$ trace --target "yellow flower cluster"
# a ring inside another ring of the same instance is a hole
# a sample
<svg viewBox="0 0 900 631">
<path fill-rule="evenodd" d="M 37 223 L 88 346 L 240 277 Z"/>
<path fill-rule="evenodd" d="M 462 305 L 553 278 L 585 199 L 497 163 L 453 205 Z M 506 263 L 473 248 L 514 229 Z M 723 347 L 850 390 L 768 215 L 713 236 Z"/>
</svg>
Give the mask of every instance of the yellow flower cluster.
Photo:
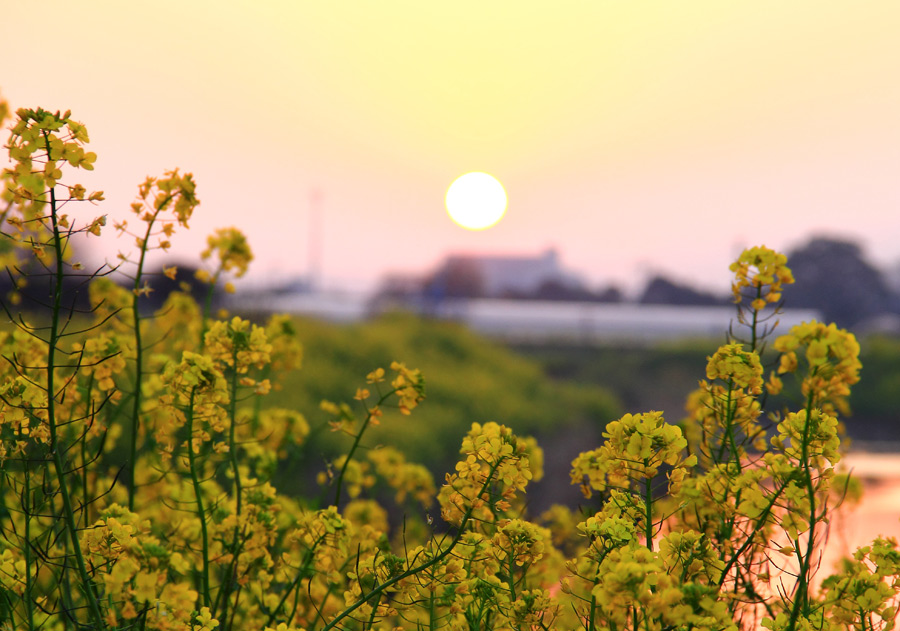
<svg viewBox="0 0 900 631">
<path fill-rule="evenodd" d="M 169 576 L 185 576 L 191 567 L 181 553 L 172 551 L 157 537 L 152 534 L 150 522 L 114 503 L 106 509 L 91 529 L 87 529 L 81 544 L 85 557 L 91 565 L 99 569 L 97 578 L 106 594 L 117 600 L 117 612 L 111 610 L 107 620 L 114 625 L 125 625 L 133 622 L 141 612 L 151 608 L 157 614 L 151 628 L 163 630 L 181 629 L 190 617 L 191 606 L 171 606 L 186 598 L 189 602 L 196 598 L 197 593 L 169 580 Z"/>
<path fill-rule="evenodd" d="M 272 347 L 270 354 L 270 371 L 279 374 L 299 369 L 302 363 L 303 353 L 302 346 L 297 338 L 297 331 L 290 316 L 283 314 L 277 314 L 271 317 L 265 328 L 267 338 Z"/>
<path fill-rule="evenodd" d="M 793 283 L 794 279 L 791 271 L 787 264 L 787 256 L 763 246 L 747 248 L 729 268 L 736 275 L 731 286 L 735 304 L 741 304 L 745 298 L 745 289 L 751 288 L 751 310 L 760 311 L 770 304 L 777 303 L 781 300 L 783 285 Z"/>
<path fill-rule="evenodd" d="M 730 343 L 722 346 L 709 359 L 705 375 L 713 382 L 699 381 L 699 388 L 690 394 L 686 406 L 688 416 L 684 424 L 686 433 L 691 440 L 692 452 L 697 453 L 704 467 L 719 462 L 727 451 L 729 457 L 736 455 L 743 457 L 746 442 L 751 442 L 756 449 L 764 449 L 765 435 L 758 421 L 761 411 L 760 403 L 756 397 L 763 392 L 763 370 L 757 352 L 745 351 L 742 344 Z"/>
<path fill-rule="evenodd" d="M 92 376 L 99 391 L 104 394 L 108 393 L 110 398 L 114 402 L 121 398 L 121 391 L 117 390 L 114 377 L 123 372 L 126 366 L 125 356 L 116 337 L 101 333 L 94 337 L 89 339 L 82 343 L 73 343 L 72 352 L 79 357 L 81 375 Z"/>
<path fill-rule="evenodd" d="M 233 227 L 217 229 L 214 234 L 207 237 L 207 248 L 201 252 L 201 259 L 206 260 L 215 254 L 219 261 L 218 269 L 211 279 L 217 279 L 220 272 L 234 272 L 235 277 L 240 278 L 245 274 L 253 257 L 252 253 L 246 238 L 241 231 Z"/>
<path fill-rule="evenodd" d="M 157 315 L 165 320 L 169 326 L 183 332 L 179 335 L 162 340 L 165 350 L 177 355 L 184 351 L 195 349 L 197 345 L 196 340 L 200 338 L 203 323 L 203 319 L 201 311 L 195 300 L 189 294 L 175 290 L 168 297 Z"/>
<path fill-rule="evenodd" d="M 425 382 L 419 370 L 410 370 L 402 363 L 396 361 L 391 363 L 391 369 L 397 374 L 391 382 L 391 387 L 399 400 L 399 409 L 402 414 L 409 415 L 411 412 L 425 396 Z M 370 375 L 370 378 L 376 379 L 380 377 Z"/>
<path fill-rule="evenodd" d="M 356 460 L 345 455 L 337 458 L 332 464 L 333 469 L 341 471 L 344 485 L 350 498 L 357 498 L 364 490 L 372 488 L 375 484 L 376 478 L 371 472 L 371 468 L 369 463 Z M 317 477 L 318 484 L 325 485 L 332 481 L 333 473 L 320 472 Z"/>
<path fill-rule="evenodd" d="M 256 414 L 246 409 L 239 413 L 237 421 L 237 440 L 247 458 L 254 460 L 262 470 L 271 471 L 288 456 L 290 446 L 296 447 L 303 444 L 310 433 L 309 424 L 304 416 L 297 411 L 283 408 L 267 408 Z"/>
<path fill-rule="evenodd" d="M 34 200 L 44 195 L 46 189 L 55 187 L 62 174 L 57 162 L 62 161 L 74 167 L 92 171 L 97 155 L 92 152 L 86 152 L 82 146 L 90 141 L 86 128 L 81 124 L 71 119 L 71 112 L 54 113 L 41 109 L 22 109 L 17 111 L 18 120 L 12 129 L 8 145 L 10 159 L 15 163 L 12 168 L 7 170 L 18 197 Z M 34 162 L 44 163 L 40 169 L 35 168 Z M 103 198 L 93 194 L 92 199 L 98 200 Z"/>
<path fill-rule="evenodd" d="M 603 435 L 606 440 L 602 447 L 579 455 L 572 463 L 570 475 L 573 484 L 579 484 L 586 498 L 591 497 L 593 491 L 604 492 L 609 487 L 624 489 L 630 488 L 633 483 L 643 485 L 653 480 L 657 475 L 661 466 L 665 464 L 674 468 L 669 475 L 670 483 L 679 484 L 688 469 L 697 463 L 696 455 L 685 456 L 684 451 L 687 445 L 680 428 L 665 422 L 662 413 L 654 411 L 642 414 L 626 414 L 621 419 L 609 423 Z"/>
<path fill-rule="evenodd" d="M 582 536 L 587 537 L 589 545 L 587 557 L 597 562 L 601 561 L 610 550 L 630 544 L 637 540 L 637 532 L 644 529 L 646 517 L 641 508 L 641 500 L 633 495 L 614 489 L 602 510 L 578 525 L 577 529 Z"/>
<path fill-rule="evenodd" d="M 432 474 L 423 465 L 408 462 L 400 451 L 391 447 L 382 447 L 371 451 L 368 455 L 368 459 L 374 464 L 376 473 L 385 480 L 388 485 L 396 491 L 395 500 L 398 504 L 402 504 L 407 497 L 411 497 L 427 509 L 433 502 L 436 489 Z"/>
<path fill-rule="evenodd" d="M 754 352 L 747 352 L 743 350 L 743 345 L 732 343 L 721 346 L 709 359 L 706 370 L 707 378 L 711 380 L 719 379 L 733 385 L 734 387 L 745 389 L 749 394 L 757 395 L 762 392 L 763 381 L 762 377 L 763 371 L 758 355 Z"/>
<path fill-rule="evenodd" d="M 497 530 L 492 539 L 491 543 L 495 551 L 501 555 L 498 559 L 501 563 L 513 563 L 518 566 L 535 563 L 545 555 L 545 542 L 549 542 L 550 538 L 549 531 L 530 522 L 519 519 L 502 520 L 498 525 Z"/>
<path fill-rule="evenodd" d="M 801 379 L 802 393 L 812 407 L 818 407 L 832 415 L 837 410 L 845 414 L 850 411 L 847 402 L 850 392 L 850 386 L 858 382 L 861 364 L 858 358 L 860 349 L 858 342 L 853 334 L 832 324 L 827 325 L 814 321 L 793 326 L 789 333 L 775 339 L 774 348 L 781 353 L 778 370 L 779 375 L 797 372 L 800 367 L 799 356 L 805 358 L 806 370 Z"/>
<path fill-rule="evenodd" d="M 33 257 L 46 267 L 60 266 L 68 271 L 83 269 L 82 263 L 69 261 L 73 250 L 68 243 L 71 236 L 81 233 L 99 236 L 107 217 L 101 216 L 82 221 L 58 211 L 66 204 L 88 201 L 93 203 L 103 201 L 103 193 L 99 191 L 88 193 L 82 184 L 66 184 L 62 182 L 64 167 L 92 170 L 97 155 L 84 149 L 89 140 L 86 128 L 71 118 L 71 112 L 50 112 L 45 109 L 17 109 L 17 120 L 11 128 L 6 146 L 11 165 L 3 170 L 0 176 L 0 200 L 6 203 L 0 214 L 0 222 L 7 247 L 0 248 L 0 261 L 11 278 L 13 286 L 9 299 L 12 304 L 19 304 L 22 298 L 18 290 L 27 285 L 29 279 L 19 272 L 29 266 L 21 264 Z M 8 106 L 1 106 L 3 116 L 7 114 Z"/>
<path fill-rule="evenodd" d="M 174 233 L 176 224 L 186 228 L 193 212 L 200 203 L 196 196 L 196 186 L 191 173 L 182 174 L 177 169 L 166 172 L 163 178 L 147 177 L 139 187 L 136 200 L 131 204 L 130 209 L 145 226 L 136 231 L 130 230 L 127 219 L 113 225 L 119 233 L 131 236 L 140 252 L 138 260 L 134 262 L 138 269 L 134 281 L 139 282 L 147 252 L 152 249 L 168 251 L 171 246 L 170 239 Z M 164 268 L 167 276 L 174 279 L 176 268 Z M 117 257 L 124 262 L 129 260 L 128 255 L 120 253 Z M 146 287 L 134 289 L 142 294 L 147 292 Z M 151 238 L 156 238 L 156 242 L 151 244 Z"/>
<path fill-rule="evenodd" d="M 269 364 L 272 347 L 268 341 L 265 329 L 236 316 L 227 322 L 219 321 L 212 323 L 204 338 L 205 351 L 217 364 L 221 370 L 228 369 L 233 370 L 240 375 L 244 375 L 252 368 L 262 369 Z M 254 385 L 254 382 L 242 385 Z"/>
<path fill-rule="evenodd" d="M 167 413 L 161 416 L 155 429 L 155 438 L 165 458 L 174 454 L 180 427 L 184 426 L 188 416 L 197 422 L 193 427 L 188 447 L 194 454 L 200 454 L 201 445 L 210 443 L 213 434 L 221 434 L 226 428 L 227 414 L 224 406 L 229 402 L 230 397 L 226 380 L 212 358 L 207 355 L 184 351 L 180 362 L 169 362 L 162 376 L 162 382 L 168 391 L 159 399 Z"/>
<path fill-rule="evenodd" d="M 807 459 L 818 468 L 824 468 L 835 465 L 840 461 L 841 457 L 839 450 L 840 440 L 838 433 L 838 422 L 836 418 L 815 408 L 809 411 L 790 412 L 777 426 L 777 435 L 772 438 L 772 445 L 791 459 L 800 462 Z"/>
<path fill-rule="evenodd" d="M 896 537 L 877 537 L 871 545 L 859 548 L 850 559 L 844 560 L 844 572 L 825 581 L 822 585 L 824 608 L 822 620 L 828 622 L 831 629 L 890 629 L 894 627 L 898 614 L 898 597 L 900 593 L 900 580 L 896 579 L 900 571 L 900 557 Z M 763 625 L 771 629 L 778 628 L 771 622 Z"/>
<path fill-rule="evenodd" d="M 456 473 L 447 475 L 446 484 L 441 490 L 438 497 L 443 517 L 449 524 L 460 525 L 466 514 L 472 512 L 481 520 L 492 523 L 498 515 L 508 510 L 517 492 L 523 491 L 532 477 L 526 443 L 518 439 L 509 428 L 492 422 L 484 424 L 474 423 L 464 439 L 460 451 L 466 458 L 456 464 Z"/>
</svg>

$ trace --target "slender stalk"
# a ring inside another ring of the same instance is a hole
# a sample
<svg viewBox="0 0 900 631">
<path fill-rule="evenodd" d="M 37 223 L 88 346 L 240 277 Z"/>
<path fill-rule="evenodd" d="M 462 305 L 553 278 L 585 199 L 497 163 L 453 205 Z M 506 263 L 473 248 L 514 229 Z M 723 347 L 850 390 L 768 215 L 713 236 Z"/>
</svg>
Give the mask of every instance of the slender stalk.
<svg viewBox="0 0 900 631">
<path fill-rule="evenodd" d="M 290 586 L 282 591 L 282 596 L 278 604 L 272 610 L 267 621 L 264 626 L 270 626 L 276 618 L 278 613 L 293 591 L 299 584 L 302 578 L 306 577 L 311 567 L 314 551 L 324 539 L 326 535 L 321 535 L 313 544 L 304 556 L 303 562 Z"/>
<path fill-rule="evenodd" d="M 372 609 L 369 619 L 368 623 L 366 626 L 371 629 L 373 627 L 377 614 L 377 608 L 379 604 L 381 598 L 384 594 L 378 594 L 375 598 L 375 602 L 371 605 Z M 434 612 L 432 608 L 432 617 Z"/>
<path fill-rule="evenodd" d="M 753 311 L 751 326 L 751 351 L 756 351 L 758 340 L 758 335 L 757 331 L 759 312 L 754 308 Z M 758 300 L 762 295 L 762 288 L 758 286 L 756 297 Z"/>
<path fill-rule="evenodd" d="M 367 408 L 367 414 L 359 431 L 354 437 L 354 441 L 343 463 L 340 471 L 337 477 L 335 496 L 332 505 L 339 506 L 344 476 L 352 457 L 359 446 L 362 436 L 370 423 L 372 416 L 371 410 Z M 375 406 L 377 410 L 396 390 L 393 389 L 381 396 Z"/>
<path fill-rule="evenodd" d="M 24 518 L 25 522 L 24 527 L 24 539 L 25 543 L 24 547 L 26 582 L 25 592 L 23 598 L 26 611 L 27 629 L 30 631 L 34 630 L 33 591 L 33 578 L 31 540 L 31 496 L 29 462 L 26 456 L 24 459 Z"/>
<path fill-rule="evenodd" d="M 430 560 L 413 567 L 378 585 L 367 594 L 361 596 L 354 604 L 347 608 L 323 627 L 322 631 L 328 631 L 334 627 L 366 602 L 379 595 L 388 588 L 408 577 L 419 573 L 439 563 L 451 553 L 461 539 L 474 511 L 474 507 L 469 507 L 463 517 L 455 535 L 448 547 L 435 556 Z M 475 497 L 480 497 L 488 488 L 493 481 L 493 476 L 505 458 L 500 458 L 496 463 L 492 465 L 481 488 Z"/>
<path fill-rule="evenodd" d="M 92 579 L 88 573 L 79 542 L 76 522 L 66 479 L 66 475 L 56 421 L 56 393 L 55 372 L 56 352 L 60 337 L 60 315 L 62 307 L 62 292 L 65 273 L 64 266 L 62 238 L 58 222 L 55 190 L 52 186 L 49 190 L 50 196 L 50 215 L 56 267 L 54 276 L 53 301 L 47 355 L 47 411 L 50 439 L 49 448 L 63 504 L 63 515 L 67 534 L 74 554 L 84 593 L 88 603 L 88 610 L 96 629 L 106 628 Z M 48 158 L 50 154 L 48 135 L 44 130 L 44 140 Z"/>
<path fill-rule="evenodd" d="M 201 582 L 203 605 L 207 607 L 211 606 L 209 571 L 209 554 L 208 535 L 206 521 L 206 515 L 202 495 L 202 490 L 197 472 L 193 447 L 193 414 L 194 390 L 192 389 L 186 414 L 188 430 L 188 442 L 187 447 L 190 473 L 197 505 L 197 513 L 200 520 L 201 530 L 202 559 Z"/>
<path fill-rule="evenodd" d="M 508 569 L 509 579 L 508 583 L 510 592 L 511 602 L 514 602 L 516 599 L 516 593 L 514 577 L 514 563 L 513 554 L 511 551 L 508 555 Z"/>
<path fill-rule="evenodd" d="M 232 470 L 234 479 L 233 485 L 233 491 L 235 495 L 236 507 L 236 514 L 239 518 L 242 512 L 242 485 L 237 454 L 235 437 L 237 392 L 238 378 L 236 367 L 237 359 L 237 349 L 234 349 L 232 355 L 232 363 L 229 413 L 229 451 Z M 235 534 L 237 536 L 237 526 Z"/>
<path fill-rule="evenodd" d="M 429 631 L 434 631 L 436 623 L 436 609 L 434 592 L 432 591 L 429 595 Z"/>
<path fill-rule="evenodd" d="M 226 583 L 217 598 L 215 606 L 212 611 L 213 615 L 217 613 L 221 598 L 222 611 L 221 616 L 223 620 L 227 615 L 228 603 L 235 580 L 235 575 L 238 562 L 240 530 L 240 517 L 242 513 L 242 487 L 236 450 L 235 432 L 236 418 L 236 400 L 238 380 L 237 375 L 237 351 L 235 347 L 232 352 L 232 362 L 229 413 L 230 424 L 229 429 L 229 448 L 230 460 L 234 480 L 233 487 L 236 503 L 236 515 L 238 519 L 234 529 L 232 544 L 232 560 L 229 565 L 225 579 Z M 235 610 L 238 604 L 236 600 Z"/>
<path fill-rule="evenodd" d="M 782 493 L 787 487 L 789 482 L 785 481 L 772 495 L 769 500 L 766 507 L 761 511 L 756 526 L 747 537 L 744 542 L 732 555 L 723 568 L 718 583 L 718 587 L 721 588 L 725 581 L 731 568 L 735 565 L 739 558 L 752 544 L 755 535 L 765 522 L 776 502 Z"/>
<path fill-rule="evenodd" d="M 809 613 L 809 598 L 808 594 L 811 565 L 811 558 L 814 552 L 815 540 L 815 527 L 817 522 L 815 489 L 813 485 L 811 468 L 808 454 L 810 423 L 813 406 L 813 393 L 809 394 L 806 407 L 806 419 L 801 447 L 801 463 L 804 474 L 804 481 L 809 502 L 809 529 L 805 554 L 801 555 L 798 579 L 788 629 L 793 631 L 802 612 L 806 617 Z M 799 545 L 795 547 L 800 556 Z"/>
<path fill-rule="evenodd" d="M 651 479 L 646 479 L 645 484 L 644 500 L 645 508 L 645 530 L 646 546 L 651 552 L 653 549 L 653 544 L 652 499 L 652 492 Z M 645 459 L 644 464 L 647 465 L 648 461 Z"/>
<path fill-rule="evenodd" d="M 139 295 L 140 285 L 147 248 L 147 243 L 153 223 L 152 219 L 147 225 L 147 229 L 140 250 L 140 254 L 134 281 L 134 290 L 132 294 L 132 323 L 135 346 L 135 373 L 133 387 L 130 445 L 128 467 L 129 476 L 128 491 L 128 509 L 133 512 L 135 504 L 136 484 L 135 476 L 137 455 L 137 446 L 140 423 L 140 415 L 142 399 L 143 364 L 143 355 L 141 329 L 141 319 L 139 311 Z"/>
<path fill-rule="evenodd" d="M 82 478 L 81 482 L 82 486 L 83 520 L 85 528 L 90 525 L 90 506 L 89 479 L 87 463 L 88 459 L 87 452 L 86 437 L 82 437 L 80 441 L 80 448 L 82 465 L 81 469 L 82 473 Z M 90 417 L 93 422 L 93 415 L 91 412 L 91 393 L 93 386 L 93 376 L 91 376 L 87 388 L 88 393 L 86 407 L 85 411 L 86 417 Z"/>
</svg>

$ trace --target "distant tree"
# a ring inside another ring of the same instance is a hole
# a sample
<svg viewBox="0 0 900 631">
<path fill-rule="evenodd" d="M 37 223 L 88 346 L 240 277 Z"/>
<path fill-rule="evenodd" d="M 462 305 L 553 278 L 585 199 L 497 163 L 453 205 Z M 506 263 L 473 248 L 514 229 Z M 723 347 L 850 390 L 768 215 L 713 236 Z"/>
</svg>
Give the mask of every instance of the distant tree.
<svg viewBox="0 0 900 631">
<path fill-rule="evenodd" d="M 707 306 L 726 305 L 731 302 L 728 298 L 719 296 L 677 283 L 661 276 L 655 276 L 648 284 L 638 302 L 642 304 L 658 304 L 692 306 Z"/>
<path fill-rule="evenodd" d="M 813 308 L 821 311 L 823 321 L 835 323 L 843 327 L 851 327 L 869 318 L 883 314 L 890 310 L 891 294 L 884 279 L 879 271 L 863 259 L 860 246 L 853 242 L 817 236 L 788 255 L 788 263 L 793 272 L 795 283 L 785 292 L 791 307 Z"/>
</svg>

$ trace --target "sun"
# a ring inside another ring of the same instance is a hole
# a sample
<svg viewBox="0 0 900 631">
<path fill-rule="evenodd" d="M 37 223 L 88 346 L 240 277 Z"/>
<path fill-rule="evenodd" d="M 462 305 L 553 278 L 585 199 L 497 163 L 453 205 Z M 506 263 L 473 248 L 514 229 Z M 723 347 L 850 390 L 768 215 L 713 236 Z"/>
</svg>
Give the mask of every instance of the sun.
<svg viewBox="0 0 900 631">
<path fill-rule="evenodd" d="M 507 195 L 501 183 L 491 175 L 481 172 L 470 172 L 459 177 L 448 188 L 445 198 L 445 204 L 449 215 L 456 224 L 468 230 L 484 230 L 496 224 L 503 216 L 507 207 Z"/>
</svg>

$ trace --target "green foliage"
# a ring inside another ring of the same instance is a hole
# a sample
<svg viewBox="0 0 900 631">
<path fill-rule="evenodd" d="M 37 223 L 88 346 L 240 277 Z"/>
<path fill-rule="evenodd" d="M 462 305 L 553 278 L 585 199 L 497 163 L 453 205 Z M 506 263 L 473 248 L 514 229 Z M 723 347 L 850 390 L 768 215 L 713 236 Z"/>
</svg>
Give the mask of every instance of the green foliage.
<svg viewBox="0 0 900 631">
<path fill-rule="evenodd" d="M 76 630 L 207 631 L 527 630 L 710 631 L 767 628 L 773 631 L 892 629 L 900 600 L 900 553 L 896 539 L 881 536 L 816 586 L 820 554 L 848 483 L 836 471 L 842 457 L 840 422 L 861 366 L 855 337 L 834 325 L 804 322 L 774 339 L 768 368 L 760 360 L 770 329 L 765 323 L 780 312 L 782 286 L 794 282 L 784 256 L 763 247 L 746 250 L 733 265 L 737 332 L 710 356 L 680 424 L 672 424 L 658 411 L 624 415 L 606 424 L 602 444 L 572 460 L 568 478 L 585 494 L 582 511 L 556 506 L 536 518 L 529 514 L 527 490 L 544 475 L 544 451 L 521 428 L 557 433 L 611 410 L 610 397 L 545 383 L 538 366 L 501 351 L 456 327 L 397 316 L 347 330 L 276 316 L 260 326 L 238 317 L 216 319 L 185 294 L 174 293 L 152 318 L 143 313 L 141 301 L 152 290 L 142 264 L 150 247 L 168 248 L 168 239 L 198 203 L 190 173 L 146 180 L 132 209 L 143 226 L 135 233 L 122 222 L 116 230 L 136 238 L 137 254 L 120 256 L 132 291 L 107 280 L 105 267 L 88 274 L 91 308 L 81 315 L 61 301 L 67 277 L 81 277 L 82 265 L 69 259 L 67 243 L 79 231 L 99 237 L 106 218 L 76 215 L 80 203 L 103 199 L 66 180 L 72 168 L 91 168 L 95 156 L 83 149 L 88 132 L 67 113 L 20 109 L 8 145 L 14 165 L 3 172 L 3 236 L 15 246 L 5 253 L 10 268 L 31 257 L 45 271 L 47 322 L 15 311 L 16 289 L 4 306 L 15 325 L 0 340 L 0 631 Z M 308 457 L 302 446 L 329 429 L 339 453 L 321 453 L 320 497 L 286 495 L 270 477 L 282 461 Z M 244 274 L 253 254 L 237 228 L 216 230 L 202 257 L 218 259 L 198 277 L 214 290 L 222 274 Z M 382 442 L 395 439 L 418 458 L 447 449 L 448 434 L 468 420 L 456 461 L 438 488 L 428 470 Z M 298 410 L 271 406 L 270 391 L 280 385 L 283 405 L 312 405 L 293 396 L 308 387 L 292 377 L 301 357 L 298 328 L 307 336 L 307 367 L 314 396 L 330 396 L 305 418 Z M 801 394 L 792 407 L 772 409 L 767 394 Z M 421 371 L 389 358 L 406 353 L 434 371 L 427 381 Z M 444 415 L 421 411 L 427 391 L 443 402 Z M 374 500 L 379 487 L 395 494 L 386 503 Z M 499 415 L 517 430 L 480 416 Z M 129 448 L 113 448 L 124 437 Z"/>
<path fill-rule="evenodd" d="M 683 411 L 685 393 L 696 385 L 696 367 L 715 351 L 715 346 L 708 341 L 694 341 L 641 346 L 621 346 L 573 347 L 526 345 L 515 347 L 516 351 L 538 362 L 552 378 L 588 387 L 601 384 L 618 398 L 626 409 L 660 409 L 675 417 Z M 861 340 L 860 360 L 864 367 L 862 380 L 853 388 L 849 401 L 852 414 L 846 423 L 847 437 L 874 446 L 885 445 L 896 446 L 900 441 L 900 432 L 897 425 L 897 412 L 900 408 L 900 339 L 872 337 Z M 779 409 L 796 404 L 798 392 L 787 392 L 769 400 L 771 409 Z M 762 359 L 769 368 L 778 356 L 768 352 Z"/>
<path fill-rule="evenodd" d="M 897 425 L 897 412 L 900 408 L 900 340 L 884 338 L 870 338 L 862 342 L 861 357 L 865 367 L 865 377 L 853 391 L 850 401 L 850 405 L 854 412 L 854 423 L 859 419 L 864 419 L 871 428 L 865 437 L 871 440 L 883 440 L 900 442 L 900 430 Z"/>
<path fill-rule="evenodd" d="M 428 407 L 414 420 L 395 414 L 390 421 L 370 430 L 370 443 L 395 445 L 408 456 L 427 463 L 439 475 L 455 463 L 453 445 L 474 421 L 500 420 L 516 427 L 518 431 L 540 437 L 551 432 L 578 432 L 589 426 L 596 431 L 621 413 L 621 405 L 603 388 L 557 383 L 548 380 L 537 363 L 476 335 L 458 324 L 423 319 L 407 314 L 397 313 L 384 316 L 374 322 L 341 326 L 308 319 L 296 319 L 297 336 L 304 348 L 303 371 L 284 376 L 284 387 L 269 395 L 272 405 L 305 411 L 310 420 L 322 415 L 316 411 L 321 400 L 341 400 L 347 397 L 347 386 L 374 366 L 387 365 L 395 357 L 403 357 L 408 364 L 418 367 L 428 378 Z M 325 435 L 326 450 L 332 451 L 340 446 Z"/>
</svg>

